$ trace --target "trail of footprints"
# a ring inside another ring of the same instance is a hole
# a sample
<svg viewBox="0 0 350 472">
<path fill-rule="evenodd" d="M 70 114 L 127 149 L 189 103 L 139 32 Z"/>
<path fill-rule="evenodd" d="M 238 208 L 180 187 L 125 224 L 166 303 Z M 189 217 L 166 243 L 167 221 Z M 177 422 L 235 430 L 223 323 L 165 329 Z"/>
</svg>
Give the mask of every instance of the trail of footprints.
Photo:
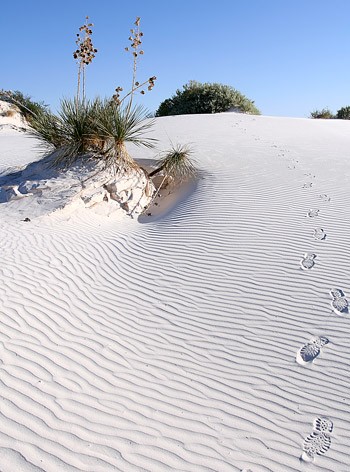
<svg viewBox="0 0 350 472">
<path fill-rule="evenodd" d="M 301 459 L 308 462 L 313 461 L 317 455 L 325 454 L 329 449 L 331 445 L 331 434 L 333 430 L 333 422 L 326 418 L 319 417 L 314 420 L 314 430 L 310 435 L 305 438 L 303 445 L 303 451 Z M 296 361 L 301 365 L 306 365 L 312 363 L 322 351 L 329 341 L 325 336 L 317 336 L 306 343 L 297 351 Z M 331 305 L 334 312 L 339 315 L 343 315 L 349 313 L 349 304 L 342 289 L 331 289 L 330 294 L 332 298 Z M 300 261 L 300 265 L 302 269 L 308 270 L 313 268 L 315 264 L 316 254 L 312 253 L 306 253 Z M 314 229 L 313 234 L 314 239 L 318 241 L 324 241 L 327 236 L 325 230 L 321 227 Z M 315 218 L 319 216 L 320 209 L 310 209 L 307 213 L 307 218 Z M 322 202 L 329 202 L 331 199 L 326 193 L 319 196 Z M 302 187 L 306 189 L 312 188 L 313 182 L 307 182 Z M 315 178 L 311 174 L 307 174 L 308 177 Z"/>
<path fill-rule="evenodd" d="M 304 439 L 302 456 L 299 459 L 308 462 L 314 461 L 316 456 L 325 454 L 329 449 L 331 445 L 331 434 L 333 430 L 333 424 L 331 420 L 321 417 L 317 417 L 314 421 L 314 430 Z M 329 342 L 328 338 L 324 336 L 317 336 L 304 344 L 297 352 L 296 361 L 301 365 L 311 364 L 322 351 Z M 331 289 L 330 294 L 332 298 L 331 305 L 334 312 L 339 315 L 343 315 L 349 313 L 349 305 L 344 293 L 341 289 Z M 313 268 L 315 264 L 316 254 L 312 253 L 305 253 L 300 262 L 301 269 L 309 270 Z M 323 241 L 327 239 L 327 234 L 323 228 L 319 227 L 313 230 L 313 236 L 316 241 Z M 320 211 L 319 209 L 309 209 L 306 215 L 309 218 L 318 218 Z M 328 202 L 332 199 L 326 194 L 322 194 L 318 196 L 322 202 Z M 305 182 L 302 189 L 309 189 L 313 187 L 313 182 Z M 312 180 L 315 176 L 310 173 L 305 175 Z M 277 145 L 272 145 L 273 148 L 277 148 Z M 279 154 L 282 158 L 285 154 Z"/>
</svg>

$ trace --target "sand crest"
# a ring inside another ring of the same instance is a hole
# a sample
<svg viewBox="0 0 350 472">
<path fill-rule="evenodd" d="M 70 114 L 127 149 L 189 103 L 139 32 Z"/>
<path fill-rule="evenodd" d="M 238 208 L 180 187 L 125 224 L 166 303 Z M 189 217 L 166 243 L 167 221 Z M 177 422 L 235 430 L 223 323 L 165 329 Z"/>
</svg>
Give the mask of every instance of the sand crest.
<svg viewBox="0 0 350 472">
<path fill-rule="evenodd" d="M 350 123 L 346 121 L 278 118 L 227 113 L 216 115 L 181 116 L 156 119 L 155 135 L 160 139 L 160 148 L 168 148 L 168 136 L 175 143 L 192 143 L 202 173 L 195 188 L 158 218 L 140 221 L 124 217 L 117 220 L 90 212 L 78 213 L 63 221 L 57 214 L 30 217 L 29 198 L 0 203 L 0 235 L 2 260 L 0 267 L 0 471 L 136 471 L 289 472 L 302 471 L 347 472 L 350 461 L 350 381 L 349 314 L 334 307 L 334 300 L 350 296 L 348 250 L 350 241 L 349 198 L 348 184 L 350 172 Z M 33 161 L 35 154 L 24 136 L 9 130 L 0 132 L 0 172 Z M 152 152 L 130 147 L 130 154 L 139 159 L 152 159 Z M 312 263 L 300 263 L 313 254 Z"/>
</svg>

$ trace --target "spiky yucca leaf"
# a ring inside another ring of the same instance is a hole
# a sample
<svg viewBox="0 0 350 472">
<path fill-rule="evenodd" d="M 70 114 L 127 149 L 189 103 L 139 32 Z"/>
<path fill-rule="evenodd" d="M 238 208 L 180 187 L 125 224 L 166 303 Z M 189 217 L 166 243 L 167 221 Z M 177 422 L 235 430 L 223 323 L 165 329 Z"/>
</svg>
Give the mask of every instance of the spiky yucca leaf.
<svg viewBox="0 0 350 472">
<path fill-rule="evenodd" d="M 115 143 L 122 143 L 129 142 L 139 146 L 144 146 L 150 148 L 154 147 L 156 139 L 144 136 L 145 133 L 151 129 L 154 124 L 154 120 L 149 120 L 145 121 L 146 114 L 142 106 L 133 107 L 130 111 L 127 106 L 123 108 L 112 102 L 107 103 L 100 110 L 97 122 L 97 127 L 99 136 L 103 136 L 111 140 Z"/>
<path fill-rule="evenodd" d="M 27 131 L 30 135 L 38 139 L 41 143 L 45 150 L 49 149 L 53 150 L 59 148 L 63 143 L 60 127 L 60 122 L 59 118 L 50 112 L 45 112 L 33 116 L 30 122 L 31 128 Z"/>
<path fill-rule="evenodd" d="M 77 102 L 70 99 L 65 99 L 61 100 L 61 106 L 57 116 L 50 113 L 40 114 L 31 121 L 32 129 L 31 134 L 38 138 L 41 142 L 53 146 L 51 165 L 55 167 L 67 168 L 83 156 L 91 157 L 98 150 L 101 144 L 96 137 L 96 116 L 100 108 L 100 98 L 93 101 L 87 101 L 84 105 L 81 101 Z"/>
<path fill-rule="evenodd" d="M 53 160 L 53 165 L 68 167 L 78 160 L 82 155 L 92 154 L 93 150 L 93 142 L 92 138 L 95 133 L 94 125 L 95 123 L 94 117 L 96 114 L 96 101 L 87 101 L 84 105 L 82 101 L 76 101 L 69 99 L 63 99 L 61 102 L 61 107 L 59 111 L 60 129 L 61 138 L 62 142 Z"/>
</svg>

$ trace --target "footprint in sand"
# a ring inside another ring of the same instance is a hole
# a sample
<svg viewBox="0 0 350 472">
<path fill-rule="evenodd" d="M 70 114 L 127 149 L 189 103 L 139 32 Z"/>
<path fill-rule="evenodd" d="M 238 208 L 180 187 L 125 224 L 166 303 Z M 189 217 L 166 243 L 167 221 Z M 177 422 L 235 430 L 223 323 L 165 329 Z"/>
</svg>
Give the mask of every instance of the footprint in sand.
<svg viewBox="0 0 350 472">
<path fill-rule="evenodd" d="M 349 312 L 348 306 L 348 302 L 344 295 L 343 291 L 339 289 L 332 289 L 331 288 L 330 293 L 333 299 L 331 303 L 334 312 L 340 315 L 341 315 L 345 314 Z"/>
<path fill-rule="evenodd" d="M 333 430 L 333 422 L 326 418 L 318 417 L 314 421 L 314 430 L 310 435 L 305 438 L 303 446 L 303 453 L 301 457 L 302 460 L 309 462 L 313 461 L 316 455 L 321 455 L 328 451 L 330 447 L 331 443 L 331 439 L 329 435 Z"/>
<path fill-rule="evenodd" d="M 310 435 L 305 438 L 303 446 L 303 453 L 301 457 L 303 461 L 309 462 L 314 461 L 316 455 L 322 455 L 326 453 L 329 449 L 331 444 L 331 440 L 330 436 L 322 432 L 313 431 Z"/>
<path fill-rule="evenodd" d="M 333 429 L 333 422 L 327 418 L 317 417 L 314 421 L 314 429 L 317 431 L 325 433 L 332 433 Z"/>
<path fill-rule="evenodd" d="M 322 194 L 318 197 L 323 201 L 326 202 L 328 202 L 332 199 L 326 194 Z"/>
<path fill-rule="evenodd" d="M 319 211 L 317 208 L 316 210 L 310 209 L 307 214 L 307 216 L 311 218 L 313 217 L 317 217 L 319 213 Z"/>
<path fill-rule="evenodd" d="M 311 253 L 306 253 L 302 260 L 301 258 L 300 264 L 302 269 L 312 269 L 315 263 L 315 258 L 317 257 L 315 254 Z"/>
<path fill-rule="evenodd" d="M 310 182 L 308 183 L 304 183 L 303 188 L 311 188 L 313 184 L 314 183 Z"/>
<path fill-rule="evenodd" d="M 326 235 L 325 231 L 321 228 L 316 228 L 314 231 L 313 235 L 316 240 L 325 240 L 327 235 Z"/>
<path fill-rule="evenodd" d="M 329 343 L 329 340 L 325 337 L 317 337 L 300 348 L 297 354 L 296 360 L 300 365 L 304 365 L 308 363 L 313 361 L 320 353 L 323 346 Z"/>
</svg>

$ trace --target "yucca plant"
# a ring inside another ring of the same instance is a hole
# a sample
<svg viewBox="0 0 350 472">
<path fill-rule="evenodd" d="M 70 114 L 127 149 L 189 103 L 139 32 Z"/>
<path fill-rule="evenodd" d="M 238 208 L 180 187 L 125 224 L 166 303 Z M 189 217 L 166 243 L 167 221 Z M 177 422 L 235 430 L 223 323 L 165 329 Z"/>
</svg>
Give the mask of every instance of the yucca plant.
<svg viewBox="0 0 350 472">
<path fill-rule="evenodd" d="M 139 146 L 144 146 L 150 148 L 154 147 L 156 141 L 154 138 L 146 137 L 145 134 L 153 125 L 153 120 L 149 120 L 145 121 L 145 112 L 142 106 L 134 107 L 130 109 L 128 105 L 124 108 L 114 102 L 105 102 L 104 106 L 100 108 L 95 125 L 96 133 L 96 137 L 103 140 L 105 144 L 102 156 L 106 163 L 106 167 L 113 165 L 115 169 L 126 170 L 134 168 L 139 168 L 139 165 L 132 159 L 127 150 L 125 143 L 129 142 Z"/>
<path fill-rule="evenodd" d="M 158 166 L 155 170 L 148 174 L 150 179 L 157 174 L 162 172 L 163 178 L 155 192 L 152 199 L 144 210 L 145 213 L 159 193 L 165 181 L 169 179 L 178 179 L 177 183 L 181 183 L 186 180 L 196 177 L 198 173 L 195 165 L 196 161 L 192 156 L 193 152 L 189 146 L 179 144 L 175 145 L 171 144 L 171 149 L 163 154 L 157 162 Z"/>
<path fill-rule="evenodd" d="M 173 177 L 182 181 L 197 176 L 197 171 L 195 165 L 195 160 L 191 156 L 193 152 L 188 145 L 182 145 L 178 144 L 174 147 L 173 143 L 171 150 L 164 153 L 162 157 L 157 161 L 158 167 L 148 175 L 151 177 L 161 172 L 162 172 L 165 177 Z"/>
</svg>

